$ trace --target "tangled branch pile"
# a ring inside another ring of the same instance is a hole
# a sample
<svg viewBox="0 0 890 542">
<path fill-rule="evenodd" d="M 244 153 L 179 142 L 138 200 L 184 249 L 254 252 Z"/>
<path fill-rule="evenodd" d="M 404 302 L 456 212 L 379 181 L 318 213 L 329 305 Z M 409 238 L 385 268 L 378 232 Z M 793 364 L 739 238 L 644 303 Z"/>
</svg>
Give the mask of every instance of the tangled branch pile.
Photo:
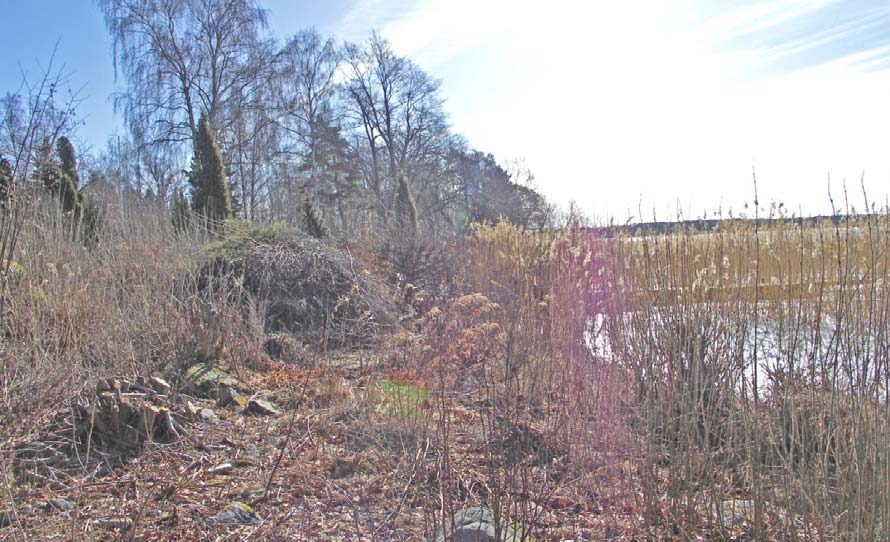
<svg viewBox="0 0 890 542">
<path fill-rule="evenodd" d="M 262 315 L 265 332 L 290 332 L 311 340 L 321 339 L 334 346 L 362 344 L 370 342 L 394 321 L 395 308 L 392 301 L 368 275 L 360 273 L 349 255 L 338 249 L 312 238 L 301 237 L 289 240 L 257 244 L 243 251 L 215 257 L 208 265 L 207 270 L 215 276 L 232 276 L 255 299 Z"/>
</svg>

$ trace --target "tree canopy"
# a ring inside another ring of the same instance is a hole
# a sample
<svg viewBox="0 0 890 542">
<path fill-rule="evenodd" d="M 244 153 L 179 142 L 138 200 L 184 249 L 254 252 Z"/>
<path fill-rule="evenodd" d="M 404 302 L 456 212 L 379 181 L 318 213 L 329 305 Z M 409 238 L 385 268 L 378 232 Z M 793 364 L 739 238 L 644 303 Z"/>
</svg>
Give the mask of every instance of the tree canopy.
<svg viewBox="0 0 890 542">
<path fill-rule="evenodd" d="M 384 37 L 374 31 L 362 42 L 341 44 L 313 28 L 299 31 L 279 44 L 269 36 L 267 14 L 256 0 L 98 0 L 114 43 L 115 65 L 124 85 L 115 102 L 127 122 L 127 141 L 111 143 L 100 161 L 119 178 L 127 178 L 138 193 L 151 192 L 170 204 L 186 180 L 192 187 L 192 207 L 215 219 L 233 213 L 247 219 L 302 223 L 307 190 L 319 218 L 335 232 L 349 233 L 360 224 L 388 222 L 394 209 L 416 229 L 462 231 L 468 221 L 508 220 L 524 227 L 540 227 L 550 218 L 549 207 L 534 186 L 512 177 L 492 155 L 471 148 L 450 126 L 438 80 L 396 51 Z M 194 161 L 187 176 L 181 175 L 183 157 L 194 149 L 195 160 L 212 160 L 213 166 Z M 202 115 L 212 129 L 218 151 L 210 152 Z M 218 182 L 210 192 L 204 175 L 225 179 L 228 192 Z M 403 201 L 405 185 L 413 203 L 394 207 L 394 200 Z"/>
</svg>

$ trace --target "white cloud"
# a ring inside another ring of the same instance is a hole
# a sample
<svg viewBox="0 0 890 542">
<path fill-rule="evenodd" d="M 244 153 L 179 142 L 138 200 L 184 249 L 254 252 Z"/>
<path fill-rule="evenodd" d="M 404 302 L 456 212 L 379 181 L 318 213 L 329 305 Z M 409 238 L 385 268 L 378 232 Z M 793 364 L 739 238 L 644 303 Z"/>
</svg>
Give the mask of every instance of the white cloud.
<svg viewBox="0 0 890 542">
<path fill-rule="evenodd" d="M 659 2 L 575 2 L 564 0 L 549 3 L 496 0 L 416 0 L 410 9 L 391 15 L 377 13 L 378 26 L 400 52 L 411 57 L 446 83 L 443 88 L 456 130 L 467 136 L 473 145 L 502 159 L 525 158 L 545 192 L 563 203 L 573 198 L 591 211 L 623 220 L 629 211 L 636 216 L 640 198 L 647 213 L 655 206 L 661 216 L 675 213 L 677 205 L 693 217 L 722 204 L 724 210 L 752 200 L 751 164 L 756 165 L 762 200 L 780 199 L 792 208 L 802 204 L 806 213 L 827 211 L 826 176 L 857 182 L 864 168 L 872 198 L 883 201 L 890 176 L 890 142 L 884 127 L 890 125 L 890 71 L 867 72 L 863 67 L 877 65 L 888 51 L 881 48 L 859 52 L 797 72 L 751 78 L 748 71 L 778 57 L 792 55 L 856 30 L 857 26 L 827 26 L 824 33 L 768 51 L 757 47 L 727 50 L 716 43 L 763 29 L 781 28 L 798 17 L 811 15 L 832 2 L 761 2 L 707 19 L 687 7 Z M 492 53 L 501 63 L 480 68 L 465 59 Z M 362 19 L 355 13 L 370 13 L 375 0 L 363 0 L 349 17 L 354 21 Z M 461 86 L 449 87 L 448 80 L 462 81 Z"/>
<path fill-rule="evenodd" d="M 709 20 L 701 29 L 703 35 L 713 40 L 724 40 L 736 38 L 762 30 L 774 28 L 795 19 L 815 12 L 838 2 L 840 0 L 780 0 L 778 1 L 760 1 L 750 4 L 739 3 L 739 6 Z"/>
</svg>

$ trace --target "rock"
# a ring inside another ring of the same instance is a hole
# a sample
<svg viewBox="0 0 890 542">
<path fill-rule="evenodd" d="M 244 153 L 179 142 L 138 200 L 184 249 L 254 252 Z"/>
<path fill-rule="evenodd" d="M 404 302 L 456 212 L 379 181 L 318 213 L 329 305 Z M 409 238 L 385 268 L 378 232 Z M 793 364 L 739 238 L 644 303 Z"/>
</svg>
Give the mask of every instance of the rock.
<svg viewBox="0 0 890 542">
<path fill-rule="evenodd" d="M 219 423 L 219 419 L 215 412 L 211 408 L 202 407 L 191 402 L 190 400 L 185 403 L 186 411 L 190 419 L 204 423 L 210 423 L 214 424 Z"/>
<path fill-rule="evenodd" d="M 472 507 L 456 512 L 452 517 L 452 522 L 447 523 L 444 528 L 437 530 L 435 538 L 436 542 L 519 542 L 523 539 L 520 533 L 511 527 L 506 526 L 502 527 L 501 539 L 497 539 L 494 518 L 491 510 L 482 507 Z M 532 541 L 531 537 L 526 536 L 525 541 Z M 502 523 L 506 522 L 502 518 Z"/>
<path fill-rule="evenodd" d="M 234 467 L 231 463 L 223 463 L 211 469 L 210 473 L 216 475 L 224 475 L 229 474 L 233 471 Z"/>
<path fill-rule="evenodd" d="M 69 500 L 62 498 L 54 498 L 46 503 L 41 507 L 44 511 L 49 512 L 58 511 L 62 512 L 66 512 L 71 510 L 77 507 L 77 504 Z"/>
<path fill-rule="evenodd" d="M 237 406 L 245 409 L 249 402 L 248 398 L 232 388 L 223 388 L 219 391 L 218 398 L 218 404 L 222 407 Z"/>
<path fill-rule="evenodd" d="M 127 531 L 134 525 L 131 519 L 123 517 L 117 517 L 115 518 L 110 518 L 98 521 L 98 524 L 103 528 L 107 530 L 116 530 Z"/>
<path fill-rule="evenodd" d="M 753 500 L 731 499 L 723 501 L 716 507 L 712 511 L 713 518 L 724 527 L 732 527 L 747 523 L 748 524 L 754 524 L 755 520 L 755 504 Z M 764 515 L 783 521 L 787 518 L 784 510 L 764 501 L 763 508 Z"/>
<path fill-rule="evenodd" d="M 208 523 L 219 525 L 247 525 L 261 521 L 261 519 L 256 513 L 252 507 L 240 502 L 233 502 L 228 505 L 218 514 L 208 519 Z"/>
<path fill-rule="evenodd" d="M 249 414 L 257 416 L 277 416 L 281 414 L 275 405 L 268 401 L 257 399 L 250 399 L 244 411 L 245 414 Z"/>
<path fill-rule="evenodd" d="M 185 377 L 190 388 L 203 397 L 217 400 L 222 405 L 236 403 L 243 407 L 247 405 L 247 399 L 242 396 L 250 394 L 250 389 L 245 383 L 226 372 L 205 363 L 197 363 L 186 370 Z M 243 404 L 240 403 L 243 397 Z"/>
<path fill-rule="evenodd" d="M 219 418 L 214 411 L 208 408 L 199 408 L 196 413 L 196 419 L 204 423 L 216 424 L 220 422 Z"/>
<path fill-rule="evenodd" d="M 172 388 L 170 384 L 163 379 L 159 377 L 151 377 L 148 382 L 148 385 L 157 393 L 161 395 L 168 395 Z"/>
</svg>

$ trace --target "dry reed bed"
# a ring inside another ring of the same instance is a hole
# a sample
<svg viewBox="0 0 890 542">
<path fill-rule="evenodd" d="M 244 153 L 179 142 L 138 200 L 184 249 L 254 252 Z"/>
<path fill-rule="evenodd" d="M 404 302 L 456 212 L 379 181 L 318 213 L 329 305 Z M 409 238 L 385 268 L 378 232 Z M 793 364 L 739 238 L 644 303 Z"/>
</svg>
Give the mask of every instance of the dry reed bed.
<svg viewBox="0 0 890 542">
<path fill-rule="evenodd" d="M 427 389 L 429 396 L 385 427 L 360 422 L 369 402 L 341 405 L 371 447 L 389 447 L 387 466 L 403 486 L 392 509 L 411 515 L 420 510 L 430 531 L 463 506 L 483 504 L 514 525 L 535 527 L 538 540 L 554 540 L 565 531 L 545 519 L 553 505 L 585 515 L 596 528 L 574 536 L 661 538 L 750 536 L 808 540 L 880 540 L 890 530 L 890 369 L 888 363 L 890 233 L 886 214 L 833 224 L 761 227 L 749 221 L 710 232 L 682 230 L 670 234 L 604 238 L 580 230 L 527 234 L 504 224 L 476 228 L 461 242 L 447 244 L 447 259 L 459 269 L 439 291 L 429 291 L 392 343 L 373 354 L 380 363 L 361 367 L 361 372 Z M 152 373 L 195 358 L 209 333 L 219 362 L 235 366 L 257 354 L 263 322 L 230 301 L 231 295 L 202 295 L 188 272 L 206 236 L 173 232 L 167 213 L 134 203 L 120 216 L 106 215 L 101 242 L 92 247 L 72 238 L 70 226 L 53 210 L 38 206 L 23 228 L 8 283 L 10 303 L 4 325 L 0 423 L 8 435 L 29 433 L 40 419 L 30 417 L 69 397 L 94 375 Z M 721 525 L 708 509 L 730 498 L 751 500 L 755 512 L 746 526 Z M 362 233 L 363 244 L 352 251 L 365 268 L 376 269 L 373 232 Z M 530 446 L 545 453 L 517 453 Z"/>
<path fill-rule="evenodd" d="M 669 235 L 604 241 L 599 247 L 610 267 L 605 288 L 611 292 L 611 310 L 606 324 L 615 362 L 631 372 L 637 391 L 637 416 L 647 460 L 659 467 L 658 487 L 649 488 L 647 499 L 654 502 L 666 488 L 673 522 L 687 523 L 695 519 L 694 503 L 706 496 L 714 502 L 742 494 L 756 503 L 755 535 L 766 536 L 768 502 L 789 510 L 775 527 L 789 538 L 877 540 L 887 536 L 890 500 L 890 441 L 888 343 L 890 304 L 885 286 L 890 275 L 890 235 L 886 214 L 831 224 L 759 227 L 755 222 L 709 233 L 682 231 Z"/>
</svg>

